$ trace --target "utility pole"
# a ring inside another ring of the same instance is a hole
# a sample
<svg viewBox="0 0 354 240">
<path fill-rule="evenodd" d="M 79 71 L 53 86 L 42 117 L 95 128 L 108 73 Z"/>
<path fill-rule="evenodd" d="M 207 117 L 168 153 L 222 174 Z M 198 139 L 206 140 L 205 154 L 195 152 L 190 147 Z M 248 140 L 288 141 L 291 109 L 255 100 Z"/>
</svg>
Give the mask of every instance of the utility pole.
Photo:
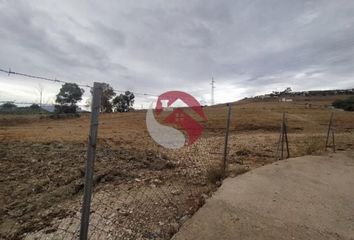
<svg viewBox="0 0 354 240">
<path fill-rule="evenodd" d="M 214 84 L 215 82 L 213 77 L 212 76 L 211 87 L 211 105 L 214 105 L 214 91 L 215 87 Z"/>
</svg>

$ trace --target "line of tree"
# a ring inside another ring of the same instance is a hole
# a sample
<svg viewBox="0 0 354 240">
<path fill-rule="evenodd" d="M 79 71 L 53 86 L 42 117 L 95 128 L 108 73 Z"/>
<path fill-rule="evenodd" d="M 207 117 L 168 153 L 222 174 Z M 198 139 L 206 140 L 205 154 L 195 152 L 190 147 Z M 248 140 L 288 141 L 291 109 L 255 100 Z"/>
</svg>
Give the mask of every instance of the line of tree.
<svg viewBox="0 0 354 240">
<path fill-rule="evenodd" d="M 103 83 L 103 90 L 101 98 L 101 104 L 100 108 L 101 112 L 109 113 L 114 111 L 117 112 L 127 112 L 133 110 L 133 106 L 135 98 L 134 94 L 128 90 L 123 94 L 117 95 L 112 87 L 108 83 Z M 55 111 L 57 113 L 77 113 L 77 102 L 81 101 L 83 96 L 84 90 L 74 83 L 64 83 L 59 92 L 56 96 L 56 100 Z"/>
<path fill-rule="evenodd" d="M 103 90 L 101 98 L 101 112 L 104 112 L 109 113 L 114 111 L 117 112 L 127 112 L 131 110 L 133 110 L 133 106 L 135 99 L 135 94 L 129 91 L 126 91 L 122 94 L 116 95 L 115 91 L 114 90 L 109 84 L 105 83 L 103 83 Z"/>
<path fill-rule="evenodd" d="M 46 112 L 48 111 L 43 111 L 38 104 L 32 104 L 29 106 L 24 107 L 20 106 L 18 106 L 13 102 L 6 102 L 0 105 L 0 113 L 7 114 L 32 114 Z"/>
<path fill-rule="evenodd" d="M 0 108 L 5 109 L 12 109 L 17 108 L 17 105 L 11 102 L 7 102 L 3 104 L 0 106 Z"/>
</svg>

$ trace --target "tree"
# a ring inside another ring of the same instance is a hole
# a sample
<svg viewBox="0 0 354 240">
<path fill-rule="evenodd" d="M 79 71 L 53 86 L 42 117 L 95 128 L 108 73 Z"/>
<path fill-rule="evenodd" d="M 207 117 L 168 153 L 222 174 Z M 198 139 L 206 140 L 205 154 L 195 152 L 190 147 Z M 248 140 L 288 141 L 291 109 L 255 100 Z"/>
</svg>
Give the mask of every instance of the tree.
<svg viewBox="0 0 354 240">
<path fill-rule="evenodd" d="M 105 83 L 102 84 L 103 88 L 103 89 L 101 97 L 101 104 L 100 108 L 101 112 L 105 112 L 109 113 L 113 111 L 113 105 L 111 101 L 111 100 L 116 94 L 114 91 L 114 90 L 109 84 Z"/>
<path fill-rule="evenodd" d="M 31 104 L 29 108 L 35 110 L 39 110 L 40 108 L 41 107 L 37 104 L 32 104 L 32 106 Z"/>
<path fill-rule="evenodd" d="M 56 96 L 56 102 L 62 105 L 66 104 L 75 105 L 78 101 L 82 100 L 82 96 L 84 92 L 84 90 L 74 83 L 66 83 L 62 85 L 62 86 L 59 93 Z"/>
<path fill-rule="evenodd" d="M 60 104 L 55 106 L 56 112 L 63 113 L 75 113 L 77 108 L 76 103 L 81 100 L 82 100 L 82 96 L 84 92 L 84 90 L 74 83 L 67 83 L 63 84 L 59 92 L 56 96 L 56 102 Z"/>
<path fill-rule="evenodd" d="M 292 91 L 293 90 L 289 87 L 288 87 L 283 91 L 280 93 L 283 95 L 287 95 L 291 93 Z"/>
<path fill-rule="evenodd" d="M 129 91 L 127 91 L 123 94 L 121 94 L 117 96 L 113 99 L 113 105 L 115 109 L 115 111 L 120 112 L 127 112 L 131 110 L 134 103 L 134 101 L 135 97 L 133 93 Z"/>
<path fill-rule="evenodd" d="M 291 93 L 292 91 L 293 90 L 289 87 L 288 87 L 283 91 L 286 93 Z"/>
<path fill-rule="evenodd" d="M 17 108 L 17 104 L 16 106 L 15 104 L 11 102 L 7 102 L 3 104 L 0 106 L 0 107 L 4 109 L 10 109 Z"/>
</svg>

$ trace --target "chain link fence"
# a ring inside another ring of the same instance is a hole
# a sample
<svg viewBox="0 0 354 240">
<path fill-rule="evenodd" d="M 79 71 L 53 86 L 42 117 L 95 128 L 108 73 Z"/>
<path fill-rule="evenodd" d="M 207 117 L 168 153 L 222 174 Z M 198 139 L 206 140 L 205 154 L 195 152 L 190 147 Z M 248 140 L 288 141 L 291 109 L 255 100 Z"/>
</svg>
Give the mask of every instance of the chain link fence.
<svg viewBox="0 0 354 240">
<path fill-rule="evenodd" d="M 94 189 L 92 195 L 88 239 L 170 239 L 178 230 L 205 202 L 221 183 L 223 175 L 222 168 L 226 119 L 217 124 L 206 126 L 206 134 L 194 145 L 176 150 L 164 149 L 152 141 L 139 140 L 138 137 L 148 136 L 147 132 L 141 131 L 136 135 L 127 136 L 124 145 L 118 137 L 98 137 L 93 183 Z M 5 239 L 79 239 L 82 203 L 84 190 L 85 164 L 87 157 L 87 141 L 45 141 L 39 137 L 33 141 L 22 140 L 13 133 L 3 133 L 5 137 L 0 142 L 2 198 L 0 238 Z M 234 121 L 231 125 L 228 153 L 228 175 L 235 176 L 256 167 L 273 162 L 279 133 L 275 130 L 269 131 L 264 128 L 250 134 L 244 129 L 240 132 Z M 288 114 L 289 144 L 291 155 L 295 156 L 313 153 L 324 149 L 325 139 L 328 122 L 325 118 L 310 122 L 293 114 Z M 349 144 L 354 137 L 344 128 L 345 120 L 338 118 L 336 131 L 341 131 L 341 137 L 336 143 L 340 148 Z M 31 126 L 14 123 L 12 127 L 18 128 L 24 138 L 31 132 Z M 47 125 L 42 127 L 45 131 L 37 135 L 43 134 L 50 135 L 55 129 Z M 282 113 L 276 113 L 278 121 L 273 124 L 280 127 Z M 104 128 L 108 122 L 101 121 L 100 128 Z M 65 120 L 62 121 L 58 128 L 65 128 Z M 226 107 L 221 111 L 227 113 Z M 86 133 L 87 129 L 81 128 Z"/>
</svg>

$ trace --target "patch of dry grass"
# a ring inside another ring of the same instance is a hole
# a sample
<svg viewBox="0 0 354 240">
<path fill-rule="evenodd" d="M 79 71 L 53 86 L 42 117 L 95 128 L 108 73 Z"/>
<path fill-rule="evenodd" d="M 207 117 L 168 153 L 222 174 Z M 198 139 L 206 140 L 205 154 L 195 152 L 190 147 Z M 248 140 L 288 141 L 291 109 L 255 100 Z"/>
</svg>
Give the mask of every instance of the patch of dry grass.
<svg viewBox="0 0 354 240">
<path fill-rule="evenodd" d="M 310 136 L 305 140 L 304 145 L 304 155 L 309 155 L 318 154 L 324 151 L 324 146 L 325 145 L 322 137 L 320 136 Z"/>
<path fill-rule="evenodd" d="M 223 167 L 221 165 L 217 165 L 215 166 L 211 166 L 209 167 L 211 168 L 207 169 L 206 174 L 207 181 L 212 184 L 216 184 L 216 183 L 221 181 L 225 176 L 224 174 Z"/>
<path fill-rule="evenodd" d="M 227 110 L 225 105 L 204 108 L 207 120 L 196 119 L 206 126 L 202 136 L 194 145 L 175 150 L 165 149 L 158 145 L 150 138 L 145 125 L 145 111 L 123 113 L 101 114 L 98 138 L 98 155 L 102 158 L 97 163 L 95 170 L 124 168 L 125 164 L 134 164 L 139 167 L 139 172 L 135 169 L 129 173 L 135 174 L 140 173 L 126 183 L 130 187 L 140 184 L 145 188 L 152 188 L 161 187 L 159 182 L 164 181 L 167 187 L 175 186 L 179 191 L 171 191 L 166 194 L 178 200 L 176 204 L 182 213 L 177 214 L 185 214 L 184 206 L 199 206 L 199 195 L 205 191 L 206 186 L 220 182 L 223 176 L 222 164 Z M 280 124 L 283 112 L 287 112 L 290 151 L 291 157 L 320 153 L 324 148 L 328 122 L 332 110 L 325 107 L 330 102 L 321 99 L 311 102 L 311 109 L 306 107 L 307 102 L 296 101 L 292 103 L 266 102 L 243 102 L 234 104 L 229 139 L 229 148 L 227 172 L 228 176 L 236 176 L 252 169 L 275 161 L 276 144 L 279 136 Z M 9 145 L 13 141 L 18 141 L 30 145 L 38 143 L 40 146 L 53 143 L 65 146 L 77 145 L 83 148 L 81 160 L 84 158 L 89 128 L 89 114 L 83 114 L 79 119 L 41 119 L 35 116 L 7 117 L 0 117 L 0 141 Z M 354 113 L 335 111 L 336 145 L 338 149 L 354 149 Z M 123 183 L 119 175 L 108 174 L 105 179 L 107 192 L 120 193 L 117 187 Z M 151 161 L 145 155 L 127 154 L 117 166 L 117 157 L 126 152 L 131 153 L 147 152 L 162 161 Z M 24 153 L 17 161 L 12 161 L 14 168 L 19 170 L 23 169 L 22 163 L 29 162 Z M 163 169 L 155 165 L 161 163 L 165 158 L 174 164 Z M 21 171 L 14 170 L 11 174 L 21 182 Z M 77 158 L 68 158 L 67 165 L 71 169 L 72 161 L 77 161 Z M 3 158 L 9 153 L 0 149 L 0 157 Z M 58 150 L 58 158 L 62 158 L 66 154 L 60 154 L 64 150 Z M 60 161 L 57 162 L 62 168 L 67 166 Z M 185 194 L 186 185 L 191 189 Z M 33 179 L 37 179 L 39 175 L 34 173 Z M 45 167 L 47 163 L 44 159 L 42 163 Z M 43 159 L 48 157 L 43 152 Z M 153 163 L 151 169 L 146 167 Z M 113 199 L 104 200 L 109 202 Z M 48 162 L 54 161 L 50 158 Z"/>
</svg>

